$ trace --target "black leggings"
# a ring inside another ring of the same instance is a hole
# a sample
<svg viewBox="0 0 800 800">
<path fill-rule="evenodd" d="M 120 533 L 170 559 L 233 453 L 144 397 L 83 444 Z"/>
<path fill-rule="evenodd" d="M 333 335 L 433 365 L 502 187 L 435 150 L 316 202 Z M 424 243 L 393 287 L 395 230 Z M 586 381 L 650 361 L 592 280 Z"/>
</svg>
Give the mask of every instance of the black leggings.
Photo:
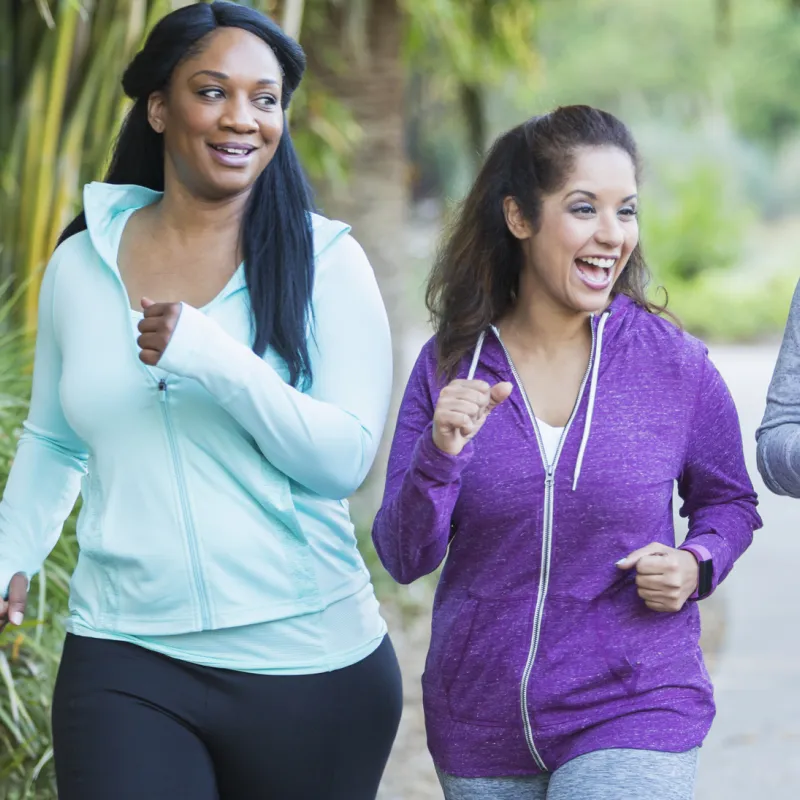
<svg viewBox="0 0 800 800">
<path fill-rule="evenodd" d="M 174 660 L 132 644 L 70 635 L 66 640 L 53 700 L 53 732 L 59 800 L 295 800 L 374 800 L 397 729 L 402 707 L 401 677 L 393 648 L 388 636 L 373 654 L 355 665 L 329 673 L 295 676 L 263 676 L 195 665 Z"/>
</svg>

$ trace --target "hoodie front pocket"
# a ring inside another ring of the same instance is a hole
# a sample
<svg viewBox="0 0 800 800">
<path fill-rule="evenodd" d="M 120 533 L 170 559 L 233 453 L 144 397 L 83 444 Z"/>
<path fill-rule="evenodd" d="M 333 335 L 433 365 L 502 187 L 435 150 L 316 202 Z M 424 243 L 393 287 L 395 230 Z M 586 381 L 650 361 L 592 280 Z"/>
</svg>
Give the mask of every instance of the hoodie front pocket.
<svg viewBox="0 0 800 800">
<path fill-rule="evenodd" d="M 596 598 L 592 605 L 594 628 L 609 669 L 631 695 L 663 686 L 665 676 L 672 675 L 673 683 L 686 677 L 682 662 L 694 663 L 697 642 L 692 643 L 691 613 L 687 607 L 678 612 L 660 612 L 649 609 L 639 596 L 633 575 L 628 575 Z"/>
<path fill-rule="evenodd" d="M 468 632 L 459 657 L 456 649 L 448 655 L 449 664 L 443 675 L 450 712 L 453 718 L 468 722 L 503 727 L 521 724 L 520 685 L 532 634 L 533 600 L 529 598 L 509 599 L 489 599 L 470 597 L 467 603 L 470 615 Z"/>
</svg>

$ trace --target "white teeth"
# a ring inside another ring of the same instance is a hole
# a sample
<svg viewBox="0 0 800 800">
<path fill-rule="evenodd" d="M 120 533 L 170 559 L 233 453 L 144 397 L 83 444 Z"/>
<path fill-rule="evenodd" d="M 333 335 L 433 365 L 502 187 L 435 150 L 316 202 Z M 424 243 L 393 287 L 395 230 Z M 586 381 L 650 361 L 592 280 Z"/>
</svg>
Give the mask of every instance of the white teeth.
<svg viewBox="0 0 800 800">
<path fill-rule="evenodd" d="M 249 151 L 247 149 L 233 148 L 220 147 L 214 148 L 227 154 L 236 155 L 247 155 Z"/>
<path fill-rule="evenodd" d="M 609 269 L 613 267 L 616 262 L 616 258 L 606 258 L 584 257 L 579 259 L 579 260 L 591 265 L 605 269 Z"/>
</svg>

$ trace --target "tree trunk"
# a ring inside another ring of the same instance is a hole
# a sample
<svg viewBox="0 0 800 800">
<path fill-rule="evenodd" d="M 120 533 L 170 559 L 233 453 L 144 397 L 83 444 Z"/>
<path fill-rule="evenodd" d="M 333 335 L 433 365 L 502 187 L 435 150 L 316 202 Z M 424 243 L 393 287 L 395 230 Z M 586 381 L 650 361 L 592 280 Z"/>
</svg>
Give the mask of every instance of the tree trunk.
<svg viewBox="0 0 800 800">
<path fill-rule="evenodd" d="M 354 513 L 362 519 L 374 512 L 382 492 L 389 438 L 392 432 L 407 373 L 403 352 L 405 309 L 408 276 L 405 251 L 406 223 L 409 195 L 404 137 L 404 68 L 401 56 L 403 29 L 402 13 L 397 0 L 366 0 L 358 6 L 364 14 L 363 19 L 352 19 L 346 7 L 330 2 L 325 3 L 324 20 L 303 43 L 309 58 L 310 70 L 329 92 L 348 108 L 363 132 L 353 157 L 346 186 L 317 185 L 318 201 L 324 214 L 351 224 L 354 235 L 366 252 L 374 269 L 387 310 L 392 331 L 394 356 L 394 395 L 383 445 L 367 485 L 355 505 Z"/>
</svg>

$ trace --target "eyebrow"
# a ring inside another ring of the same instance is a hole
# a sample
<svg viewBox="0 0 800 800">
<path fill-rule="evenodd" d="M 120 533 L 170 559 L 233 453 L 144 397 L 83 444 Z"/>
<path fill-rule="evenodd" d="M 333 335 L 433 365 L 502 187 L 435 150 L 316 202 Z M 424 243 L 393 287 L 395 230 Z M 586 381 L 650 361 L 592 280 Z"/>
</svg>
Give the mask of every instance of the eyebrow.
<svg viewBox="0 0 800 800">
<path fill-rule="evenodd" d="M 574 194 L 579 194 L 584 195 L 590 198 L 590 199 L 597 200 L 597 195 L 587 190 L 578 189 L 570 192 L 565 196 L 565 198 L 569 197 Z M 623 198 L 622 202 L 628 202 L 632 200 L 637 199 L 638 195 L 634 193 L 634 194 L 628 196 Z"/>
<path fill-rule="evenodd" d="M 200 75 L 203 75 L 211 77 L 224 81 L 230 80 L 230 76 L 224 73 L 212 70 L 200 70 L 191 76 L 192 79 Z M 257 85 L 279 85 L 279 81 L 271 78 L 262 78 L 257 81 Z"/>
</svg>

